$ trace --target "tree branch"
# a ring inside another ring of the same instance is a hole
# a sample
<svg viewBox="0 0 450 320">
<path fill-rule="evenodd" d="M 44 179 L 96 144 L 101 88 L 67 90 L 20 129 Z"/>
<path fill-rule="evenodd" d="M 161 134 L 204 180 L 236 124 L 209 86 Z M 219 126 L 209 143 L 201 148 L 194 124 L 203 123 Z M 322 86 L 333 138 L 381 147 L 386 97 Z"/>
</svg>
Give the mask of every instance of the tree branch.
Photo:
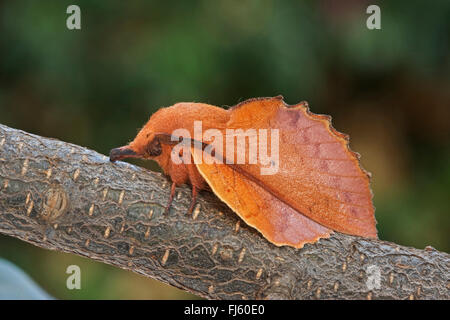
<svg viewBox="0 0 450 320">
<path fill-rule="evenodd" d="M 111 164 L 107 157 L 79 146 L 34 135 L 0 125 L 0 232 L 23 240 L 43 248 L 73 253 L 151 277 L 206 298 L 233 299 L 277 298 L 290 299 L 371 299 L 382 298 L 405 299 L 449 299 L 449 277 L 450 255 L 429 248 L 421 250 L 401 246 L 391 243 L 335 233 L 331 237 L 300 249 L 273 246 L 257 232 L 244 223 L 210 192 L 204 192 L 199 196 L 198 205 L 191 215 L 186 214 L 190 199 L 190 188 L 180 187 L 169 216 L 162 215 L 169 195 L 169 183 L 162 175 L 122 162 Z"/>
</svg>

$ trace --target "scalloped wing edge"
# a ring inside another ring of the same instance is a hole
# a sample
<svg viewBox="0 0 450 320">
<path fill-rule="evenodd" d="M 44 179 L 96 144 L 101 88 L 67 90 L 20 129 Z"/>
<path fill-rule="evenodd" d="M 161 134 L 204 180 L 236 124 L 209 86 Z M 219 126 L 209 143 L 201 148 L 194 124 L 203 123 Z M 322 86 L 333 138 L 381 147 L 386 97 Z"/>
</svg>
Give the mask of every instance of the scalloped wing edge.
<svg viewBox="0 0 450 320">
<path fill-rule="evenodd" d="M 332 134 L 337 138 L 343 139 L 347 151 L 354 156 L 357 160 L 358 165 L 361 172 L 365 174 L 368 180 L 368 188 L 370 193 L 370 197 L 371 203 L 374 213 L 376 208 L 373 204 L 373 192 L 371 186 L 372 174 L 368 171 L 364 169 L 361 163 L 361 155 L 357 152 L 351 150 L 350 145 L 350 136 L 335 129 L 332 124 L 332 118 L 330 115 L 320 114 L 316 114 L 310 111 L 309 105 L 307 101 L 302 101 L 299 103 L 294 105 L 290 105 L 285 102 L 282 97 L 282 101 L 285 107 L 292 109 L 303 108 L 308 116 L 309 116 L 313 119 L 321 120 L 327 127 Z M 378 224 L 374 214 L 375 225 Z"/>
<path fill-rule="evenodd" d="M 373 192 L 371 186 L 372 174 L 368 171 L 364 169 L 361 163 L 361 155 L 357 152 L 351 150 L 350 145 L 350 136 L 335 129 L 332 124 L 332 117 L 329 115 L 321 114 L 317 114 L 310 111 L 309 105 L 307 101 L 302 101 L 296 104 L 292 105 L 287 104 L 284 100 L 284 98 L 281 94 L 273 97 L 262 97 L 252 98 L 242 101 L 228 109 L 230 110 L 234 110 L 239 108 L 249 103 L 257 101 L 270 100 L 278 100 L 283 103 L 283 107 L 290 109 L 303 109 L 305 112 L 305 114 L 314 120 L 318 120 L 325 124 L 325 125 L 328 130 L 335 138 L 343 140 L 344 144 L 346 150 L 357 159 L 357 163 L 359 168 L 363 174 L 367 177 L 368 181 L 368 187 L 370 194 L 371 205 L 374 213 L 374 218 L 375 226 L 377 225 L 377 221 L 375 217 L 375 207 L 373 204 Z M 376 238 L 378 238 L 378 231 L 375 227 L 376 233 Z"/>
</svg>

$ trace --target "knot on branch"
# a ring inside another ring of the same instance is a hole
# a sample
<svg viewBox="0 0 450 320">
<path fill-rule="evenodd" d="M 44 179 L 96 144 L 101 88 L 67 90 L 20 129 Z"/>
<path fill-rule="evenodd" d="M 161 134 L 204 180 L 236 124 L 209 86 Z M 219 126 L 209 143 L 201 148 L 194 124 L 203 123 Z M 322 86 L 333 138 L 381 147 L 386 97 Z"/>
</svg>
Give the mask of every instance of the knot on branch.
<svg viewBox="0 0 450 320">
<path fill-rule="evenodd" d="M 53 186 L 49 189 L 48 189 L 44 195 L 43 209 L 41 213 L 41 218 L 49 222 L 52 222 L 62 215 L 66 212 L 69 206 L 69 199 L 67 194 L 65 190 L 59 186 Z"/>
<path fill-rule="evenodd" d="M 293 273 L 286 270 L 286 272 L 282 272 L 278 275 L 273 277 L 268 286 L 263 289 L 260 294 L 259 298 L 271 300 L 289 300 L 294 299 L 292 289 L 297 284 L 297 280 Z"/>
</svg>

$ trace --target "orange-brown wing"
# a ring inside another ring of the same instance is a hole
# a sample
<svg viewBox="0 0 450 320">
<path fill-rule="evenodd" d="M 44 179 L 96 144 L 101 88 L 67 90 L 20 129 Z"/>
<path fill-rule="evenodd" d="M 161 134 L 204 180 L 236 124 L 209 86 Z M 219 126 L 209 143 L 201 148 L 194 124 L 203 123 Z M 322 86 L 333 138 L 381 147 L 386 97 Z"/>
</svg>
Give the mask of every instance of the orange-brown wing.
<svg viewBox="0 0 450 320">
<path fill-rule="evenodd" d="M 193 157 L 199 171 L 205 179 L 215 194 L 243 219 L 247 224 L 257 229 L 267 239 L 271 242 L 279 246 L 284 245 L 288 245 L 300 248 L 306 243 L 312 243 L 323 237 L 328 237 L 332 231 L 301 214 L 291 207 L 263 188 L 256 182 L 236 170 L 232 166 L 225 164 L 206 164 L 208 155 L 197 149 L 192 149 Z"/>
<path fill-rule="evenodd" d="M 248 153 L 245 164 L 219 165 L 197 164 L 197 168 L 218 196 L 237 212 L 245 221 L 259 230 L 264 234 L 266 226 L 280 223 L 285 226 L 290 224 L 291 212 L 299 216 L 297 224 L 312 220 L 326 228 L 345 233 L 376 238 L 377 236 L 369 174 L 360 167 L 358 155 L 349 149 L 347 136 L 338 132 L 331 127 L 330 117 L 310 113 L 306 104 L 287 106 L 280 97 L 248 100 L 230 109 L 230 119 L 227 125 L 227 129 L 277 129 L 279 134 L 278 170 L 275 174 L 262 175 L 260 164 L 248 164 Z M 228 176 L 241 181 L 236 192 L 232 191 L 233 181 Z M 258 205 L 258 210 L 248 204 L 252 197 Z M 235 205 L 244 199 L 247 210 Z M 296 232 L 304 232 L 305 228 L 297 225 Z M 329 232 L 324 230 L 316 231 L 326 236 Z M 290 208 L 280 210 L 281 203 Z M 310 241 L 321 236 L 309 236 Z M 248 186 L 250 191 L 245 192 L 243 186 Z M 269 137 L 267 145 L 271 149 Z M 248 214 L 253 220 L 249 221 Z"/>
</svg>

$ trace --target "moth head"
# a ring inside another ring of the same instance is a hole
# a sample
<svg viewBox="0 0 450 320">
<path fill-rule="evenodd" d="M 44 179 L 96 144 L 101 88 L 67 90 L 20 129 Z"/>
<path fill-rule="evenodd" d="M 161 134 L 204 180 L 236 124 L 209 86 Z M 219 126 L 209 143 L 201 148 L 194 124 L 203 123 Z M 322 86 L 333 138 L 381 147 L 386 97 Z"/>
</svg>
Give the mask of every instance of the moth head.
<svg viewBox="0 0 450 320">
<path fill-rule="evenodd" d="M 126 158 L 136 158 L 156 160 L 157 161 L 163 159 L 160 157 L 169 156 L 170 147 L 177 143 L 172 141 L 171 140 L 171 133 L 178 125 L 176 120 L 180 118 L 176 108 L 172 108 L 163 108 L 154 113 L 136 136 L 132 142 L 125 146 L 113 149 L 110 152 L 110 160 L 112 162 Z"/>
<path fill-rule="evenodd" d="M 157 135 L 153 133 L 142 133 L 140 132 L 132 142 L 128 145 L 113 149 L 110 152 L 110 161 L 114 162 L 115 161 L 120 160 L 128 158 L 154 159 L 159 156 L 163 153 L 161 142 Z"/>
</svg>

